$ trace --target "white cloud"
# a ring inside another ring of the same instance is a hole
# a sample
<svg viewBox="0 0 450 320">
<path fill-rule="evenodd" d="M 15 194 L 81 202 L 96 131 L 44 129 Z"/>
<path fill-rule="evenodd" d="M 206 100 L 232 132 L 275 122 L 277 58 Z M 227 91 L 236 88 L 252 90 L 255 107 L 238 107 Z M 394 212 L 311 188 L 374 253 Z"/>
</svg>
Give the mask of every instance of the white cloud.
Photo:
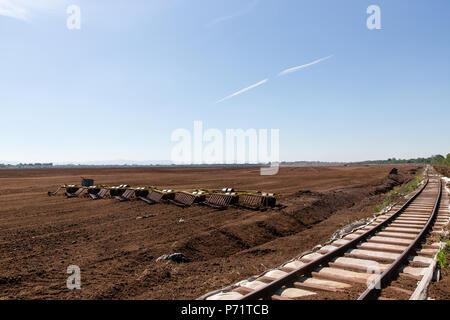
<svg viewBox="0 0 450 320">
<path fill-rule="evenodd" d="M 246 14 L 251 11 L 251 10 L 257 6 L 260 0 L 253 0 L 247 7 L 241 10 L 229 15 L 225 16 L 219 17 L 213 20 L 207 24 L 208 26 L 223 22 Z"/>
<path fill-rule="evenodd" d="M 243 93 L 259 86 L 267 82 L 268 82 L 269 79 L 265 79 L 263 80 L 258 82 L 250 86 L 240 90 L 224 98 L 217 101 L 216 103 L 219 103 L 229 99 L 235 96 L 239 95 Z"/>
<path fill-rule="evenodd" d="M 29 11 L 25 8 L 12 2 L 12 0 L 0 0 L 0 15 L 9 17 L 25 21 L 29 21 L 30 15 Z"/>
<path fill-rule="evenodd" d="M 37 13 L 42 12 L 48 12 L 57 8 L 61 8 L 69 2 L 66 0 L 0 0 L 0 16 L 4 16 L 13 18 L 18 19 L 24 21 L 30 21 L 33 16 Z"/>
<path fill-rule="evenodd" d="M 314 61 L 306 64 L 290 68 L 283 71 L 278 74 L 278 76 L 281 76 L 290 73 L 295 72 L 301 69 L 305 68 L 323 61 L 328 59 L 332 57 L 334 55 L 330 55 L 330 56 L 325 57 Z"/>
</svg>

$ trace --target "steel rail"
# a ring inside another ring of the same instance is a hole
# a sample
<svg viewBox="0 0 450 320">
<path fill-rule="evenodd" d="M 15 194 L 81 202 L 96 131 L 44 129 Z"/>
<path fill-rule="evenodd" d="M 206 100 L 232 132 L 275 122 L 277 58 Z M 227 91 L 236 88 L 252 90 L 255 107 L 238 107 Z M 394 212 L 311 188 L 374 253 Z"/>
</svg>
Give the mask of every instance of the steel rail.
<svg viewBox="0 0 450 320">
<path fill-rule="evenodd" d="M 441 198 L 442 188 L 442 183 L 439 178 L 439 192 L 436 198 L 435 204 L 432 212 L 426 224 L 421 231 L 414 240 L 393 263 L 373 282 L 357 300 L 367 300 L 374 299 L 379 295 L 381 291 L 392 279 L 397 273 L 401 265 L 405 264 L 409 256 L 416 252 L 417 247 L 421 240 L 425 237 L 432 225 L 432 223 L 436 216 L 438 211 Z"/>
<path fill-rule="evenodd" d="M 429 183 L 429 178 L 427 178 L 424 184 L 419 191 L 414 194 L 402 207 L 385 220 L 366 232 L 342 246 L 328 253 L 317 259 L 306 264 L 299 268 L 276 280 L 243 296 L 238 300 L 248 300 L 267 299 L 281 288 L 294 282 L 300 277 L 313 271 L 319 267 L 327 264 L 333 259 L 341 256 L 350 249 L 356 247 L 361 242 L 372 236 L 394 220 L 402 212 L 419 196 Z"/>
</svg>

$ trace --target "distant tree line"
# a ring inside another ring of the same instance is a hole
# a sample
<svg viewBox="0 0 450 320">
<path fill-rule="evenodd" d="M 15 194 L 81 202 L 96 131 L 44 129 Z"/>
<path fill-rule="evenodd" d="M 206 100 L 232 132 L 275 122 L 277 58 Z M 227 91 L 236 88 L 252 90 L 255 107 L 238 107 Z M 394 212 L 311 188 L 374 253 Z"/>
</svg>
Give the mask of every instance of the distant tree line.
<svg viewBox="0 0 450 320">
<path fill-rule="evenodd" d="M 440 155 L 436 155 L 430 158 L 432 159 L 431 164 L 438 166 L 449 167 L 450 167 L 450 153 L 445 156 Z"/>
<path fill-rule="evenodd" d="M 331 162 L 307 161 L 280 162 L 283 165 L 302 165 L 309 166 L 332 165 L 347 165 L 351 164 L 356 165 L 385 164 L 429 164 L 444 167 L 450 167 L 450 153 L 445 156 L 440 155 L 436 155 L 426 158 L 400 159 L 390 158 L 386 160 L 372 160 L 357 162 Z M 34 168 L 69 167 L 147 167 L 148 165 L 58 165 L 56 166 L 52 163 L 21 163 L 17 164 L 0 164 L 0 168 Z M 232 164 L 228 165 L 218 164 L 213 165 L 184 165 L 187 167 L 197 166 L 201 167 L 206 166 L 215 166 L 219 167 L 226 166 L 234 167 L 253 166 L 256 164 Z M 176 165 L 149 165 L 151 166 L 161 167 L 174 166 Z"/>
<path fill-rule="evenodd" d="M 366 161 L 354 163 L 355 164 L 416 164 L 414 163 L 421 164 L 428 164 L 440 166 L 450 166 L 450 153 L 445 157 L 441 155 L 434 155 L 430 157 L 426 158 L 401 159 L 391 158 L 390 158 L 386 160 L 376 160 Z"/>
<path fill-rule="evenodd" d="M 19 164 L 12 165 L 14 164 L 0 164 L 0 168 L 46 168 L 53 167 L 53 163 L 19 163 Z"/>
</svg>

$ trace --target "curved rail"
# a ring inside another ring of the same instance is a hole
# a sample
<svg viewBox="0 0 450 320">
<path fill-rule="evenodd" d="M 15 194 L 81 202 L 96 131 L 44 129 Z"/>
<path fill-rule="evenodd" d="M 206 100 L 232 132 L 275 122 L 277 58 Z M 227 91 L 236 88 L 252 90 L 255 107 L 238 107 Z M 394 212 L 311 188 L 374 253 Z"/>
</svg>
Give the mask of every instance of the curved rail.
<svg viewBox="0 0 450 320">
<path fill-rule="evenodd" d="M 394 220 L 419 196 L 429 183 L 429 178 L 427 177 L 424 184 L 404 205 L 388 218 L 371 229 L 345 244 L 315 260 L 308 263 L 280 278 L 272 282 L 241 297 L 240 300 L 248 300 L 267 299 L 274 294 L 281 288 L 294 282 L 300 277 L 310 273 L 319 267 L 326 265 L 333 259 L 344 255 L 348 250 L 357 246 L 361 242 L 374 235 Z M 384 272 L 386 279 L 395 272 L 396 268 L 393 268 L 389 273 Z M 406 251 L 411 252 L 414 250 L 414 246 L 411 244 Z M 425 233 L 424 229 L 417 238 L 420 240 Z M 430 225 L 431 217 L 426 226 L 427 229 Z M 367 297 L 371 297 L 372 293 L 367 292 Z M 375 282 L 372 287 L 377 287 Z M 440 191 L 438 198 L 440 199 Z M 435 203 L 435 211 L 437 207 Z"/>
<path fill-rule="evenodd" d="M 389 268 L 382 273 L 365 291 L 357 300 L 367 300 L 376 298 L 379 294 L 381 290 L 395 275 L 400 266 L 405 263 L 410 255 L 416 251 L 417 246 L 420 242 L 425 236 L 428 232 L 432 225 L 432 223 L 436 216 L 438 211 L 441 198 L 442 188 L 442 182 L 443 181 L 439 180 L 439 188 L 438 195 L 436 199 L 432 213 L 429 218 L 426 224 L 421 231 L 413 241 L 404 251 L 389 267 Z"/>
</svg>

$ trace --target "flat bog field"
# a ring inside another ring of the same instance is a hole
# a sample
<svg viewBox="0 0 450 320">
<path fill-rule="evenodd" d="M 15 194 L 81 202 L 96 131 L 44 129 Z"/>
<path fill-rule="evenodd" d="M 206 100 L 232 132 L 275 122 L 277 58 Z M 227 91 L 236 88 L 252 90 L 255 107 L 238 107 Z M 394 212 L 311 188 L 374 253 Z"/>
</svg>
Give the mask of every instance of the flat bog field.
<svg viewBox="0 0 450 320">
<path fill-rule="evenodd" d="M 260 176 L 258 167 L 224 168 L 155 168 L 57 169 L 0 170 L 0 299 L 191 299 L 272 268 L 327 240 L 335 231 L 350 222 L 373 215 L 376 205 L 382 201 L 383 194 L 395 186 L 410 180 L 417 172 L 419 166 L 398 166 L 398 175 L 388 175 L 393 166 L 338 166 L 334 167 L 282 167 L 276 176 Z M 278 202 L 285 207 L 271 209 L 263 212 L 232 207 L 222 211 L 197 205 L 183 209 L 169 204 L 148 205 L 142 201 L 120 202 L 114 199 L 93 200 L 84 197 L 68 199 L 61 194 L 50 198 L 47 193 L 62 184 L 80 183 L 81 176 L 95 179 L 96 184 L 143 186 L 150 185 L 166 188 L 215 188 L 232 187 L 242 190 L 256 190 L 281 193 Z M 67 290 L 67 268 L 72 264 L 81 268 L 81 290 Z M 160 255 L 179 252 L 189 257 L 190 263 L 156 262 Z"/>
</svg>

